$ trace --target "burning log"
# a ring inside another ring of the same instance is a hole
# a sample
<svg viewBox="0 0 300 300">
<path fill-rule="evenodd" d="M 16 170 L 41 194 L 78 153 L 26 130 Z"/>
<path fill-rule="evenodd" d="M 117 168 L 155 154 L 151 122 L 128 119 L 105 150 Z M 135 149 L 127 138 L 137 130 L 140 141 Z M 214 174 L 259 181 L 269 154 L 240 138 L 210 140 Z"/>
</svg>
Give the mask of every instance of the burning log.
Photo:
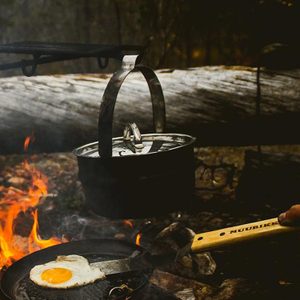
<svg viewBox="0 0 300 300">
<path fill-rule="evenodd" d="M 260 109 L 262 118 L 257 118 L 256 75 L 256 68 L 218 66 L 197 68 L 185 70 L 161 70 L 156 72 L 163 87 L 167 109 L 167 131 L 189 133 L 198 137 L 198 142 L 202 145 L 237 145 L 261 143 L 299 143 L 298 135 L 293 134 L 295 128 L 299 127 L 300 123 L 299 81 L 300 77 L 299 71 L 261 71 L 261 89 L 262 99 Z M 27 77 L 13 77 L 0 79 L 0 114 L 1 120 L 0 153 L 16 153 L 20 151 L 23 138 L 34 130 L 36 137 L 36 150 L 45 152 L 70 150 L 78 146 L 97 139 L 97 124 L 99 104 L 110 75 L 96 74 L 98 75 L 67 75 Z M 153 132 L 152 123 L 150 97 L 146 84 L 140 74 L 132 74 L 126 81 L 121 90 L 115 114 L 114 131 L 115 135 L 120 135 L 126 123 L 134 121 L 139 125 L 142 132 Z"/>
</svg>

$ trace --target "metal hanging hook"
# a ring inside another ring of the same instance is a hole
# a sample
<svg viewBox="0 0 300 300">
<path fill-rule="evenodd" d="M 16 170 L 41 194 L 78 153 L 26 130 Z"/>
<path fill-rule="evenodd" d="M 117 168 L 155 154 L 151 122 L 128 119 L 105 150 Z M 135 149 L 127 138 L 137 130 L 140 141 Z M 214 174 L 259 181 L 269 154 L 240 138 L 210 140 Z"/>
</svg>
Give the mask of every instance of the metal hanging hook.
<svg viewBox="0 0 300 300">
<path fill-rule="evenodd" d="M 40 54 L 34 54 L 33 57 L 33 63 L 31 65 L 27 65 L 24 60 L 21 61 L 22 65 L 21 66 L 22 71 L 25 76 L 30 77 L 34 75 L 36 71 L 38 63 L 39 62 L 37 62 L 40 57 Z"/>
<path fill-rule="evenodd" d="M 98 66 L 102 69 L 104 69 L 108 66 L 109 60 L 109 58 L 107 57 L 97 57 Z"/>
</svg>

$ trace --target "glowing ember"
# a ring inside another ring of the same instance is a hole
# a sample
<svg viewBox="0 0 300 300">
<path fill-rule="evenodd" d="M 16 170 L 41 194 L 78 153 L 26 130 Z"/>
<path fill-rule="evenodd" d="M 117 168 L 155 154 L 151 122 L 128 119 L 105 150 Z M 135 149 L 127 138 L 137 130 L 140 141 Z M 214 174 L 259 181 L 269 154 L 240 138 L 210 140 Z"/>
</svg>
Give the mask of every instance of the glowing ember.
<svg viewBox="0 0 300 300">
<path fill-rule="evenodd" d="M 123 219 L 123 224 L 130 227 L 132 230 L 134 226 L 132 221 L 127 219 L 125 219 L 124 221 Z"/>
<path fill-rule="evenodd" d="M 22 165 L 22 168 L 27 177 L 31 179 L 31 184 L 26 190 L 21 190 L 14 187 L 0 187 L 2 194 L 0 201 L 0 269 L 4 266 L 10 266 L 14 261 L 18 260 L 24 256 L 37 250 L 61 243 L 61 241 L 56 238 L 52 238 L 48 240 L 41 239 L 38 233 L 38 215 L 36 208 L 32 214 L 32 216 L 34 221 L 30 235 L 26 238 L 20 236 L 14 233 L 15 222 L 21 212 L 25 212 L 37 206 L 42 198 L 47 195 L 47 186 L 48 178 L 25 160 Z M 24 150 L 28 149 L 32 136 L 26 138 L 24 144 Z"/>
<path fill-rule="evenodd" d="M 141 233 L 138 233 L 136 237 L 136 242 L 135 240 L 136 245 L 140 246 L 141 244 L 141 235 L 142 237 Z"/>
</svg>

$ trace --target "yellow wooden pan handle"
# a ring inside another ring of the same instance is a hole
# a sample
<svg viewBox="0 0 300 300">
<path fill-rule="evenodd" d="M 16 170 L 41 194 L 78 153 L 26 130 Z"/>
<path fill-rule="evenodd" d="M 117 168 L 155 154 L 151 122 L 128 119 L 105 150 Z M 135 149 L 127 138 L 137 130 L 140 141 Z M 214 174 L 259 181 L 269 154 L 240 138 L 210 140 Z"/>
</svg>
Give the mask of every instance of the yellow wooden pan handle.
<svg viewBox="0 0 300 300">
<path fill-rule="evenodd" d="M 199 234 L 196 234 L 193 240 L 191 248 L 192 252 L 199 252 L 214 249 L 220 247 L 254 239 L 275 235 L 292 232 L 293 231 L 300 230 L 300 227 L 284 226 L 280 225 L 277 218 L 273 218 L 265 220 L 236 226 L 235 226 L 212 231 Z"/>
</svg>

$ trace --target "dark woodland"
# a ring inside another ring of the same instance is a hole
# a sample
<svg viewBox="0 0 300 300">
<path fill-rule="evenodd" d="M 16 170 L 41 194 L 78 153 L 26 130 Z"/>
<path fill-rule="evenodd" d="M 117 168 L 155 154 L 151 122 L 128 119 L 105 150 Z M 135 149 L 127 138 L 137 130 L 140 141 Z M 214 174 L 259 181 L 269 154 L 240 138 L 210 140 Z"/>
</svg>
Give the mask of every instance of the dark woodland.
<svg viewBox="0 0 300 300">
<path fill-rule="evenodd" d="M 300 201 L 300 33 L 300 0 L 0 0 L 0 50 L 14 42 L 75 43 L 108 45 L 138 45 L 143 47 L 143 63 L 153 69 L 161 84 L 166 106 L 166 135 L 186 134 L 196 138 L 195 144 L 189 144 L 189 160 L 183 155 L 186 145 L 161 151 L 161 141 L 146 155 L 138 151 L 141 141 L 133 145 L 130 133 L 121 141 L 130 146 L 119 154 L 130 150 L 129 165 L 118 165 L 123 157 L 79 156 L 78 147 L 93 142 L 99 140 L 99 124 L 112 125 L 103 137 L 122 136 L 126 124 L 136 121 L 142 134 L 154 132 L 149 89 L 143 76 L 137 72 L 128 76 L 119 94 L 115 109 L 103 97 L 113 72 L 122 69 L 120 61 L 110 59 L 107 67 L 99 68 L 96 56 L 40 64 L 34 55 L 0 53 L 0 96 L 0 300 L 82 300 L 117 299 L 150 300 L 232 300 L 300 299 L 300 245 L 298 220 L 285 226 L 278 221 L 278 216 Z M 41 287 L 33 282 L 28 275 L 32 267 L 40 263 L 45 263 L 59 255 L 78 253 L 94 262 L 113 259 L 159 256 L 161 264 L 120 274 L 79 287 L 62 290 Z M 191 245 L 209 241 L 209 234 L 216 229 L 214 247 L 196 253 Z M 28 77 L 21 68 L 30 61 L 37 64 L 35 76 Z M 113 120 L 103 124 L 102 107 L 113 113 Z M 15 62 L 19 62 L 18 68 L 6 68 Z M 275 236 L 276 230 L 290 235 Z M 148 160 L 161 154 L 161 160 Z M 89 168 L 82 172 L 84 161 Z M 128 198 L 124 191 L 133 191 Z M 249 240 L 252 233 L 258 240 Z M 160 87 L 154 79 L 156 91 Z M 300 217 L 300 204 L 296 208 Z M 108 297 L 112 290 L 116 296 Z M 185 182 L 189 189 L 182 189 Z M 137 201 L 130 205 L 133 197 Z M 129 208 L 125 216 L 121 213 Z"/>
<path fill-rule="evenodd" d="M 2 0 L 0 11 L 0 43 L 21 41 L 72 42 L 110 44 L 138 44 L 146 47 L 144 62 L 155 69 L 168 68 L 185 68 L 206 65 L 238 65 L 257 66 L 262 48 L 270 44 L 278 43 L 294 47 L 299 47 L 300 38 L 296 28 L 300 28 L 300 2 L 293 0 L 229 0 L 225 1 L 217 0 L 208 1 L 198 0 L 137 0 L 133 1 L 121 0 L 80 0 L 76 1 L 68 0 L 63 1 L 31 0 Z M 38 70 L 39 74 L 60 73 L 99 72 L 97 65 L 93 60 L 82 60 L 78 63 L 70 62 L 60 63 L 43 66 Z M 112 64 L 105 72 L 114 70 L 116 66 Z M 2 62 L 8 58 L 1 55 Z"/>
</svg>

